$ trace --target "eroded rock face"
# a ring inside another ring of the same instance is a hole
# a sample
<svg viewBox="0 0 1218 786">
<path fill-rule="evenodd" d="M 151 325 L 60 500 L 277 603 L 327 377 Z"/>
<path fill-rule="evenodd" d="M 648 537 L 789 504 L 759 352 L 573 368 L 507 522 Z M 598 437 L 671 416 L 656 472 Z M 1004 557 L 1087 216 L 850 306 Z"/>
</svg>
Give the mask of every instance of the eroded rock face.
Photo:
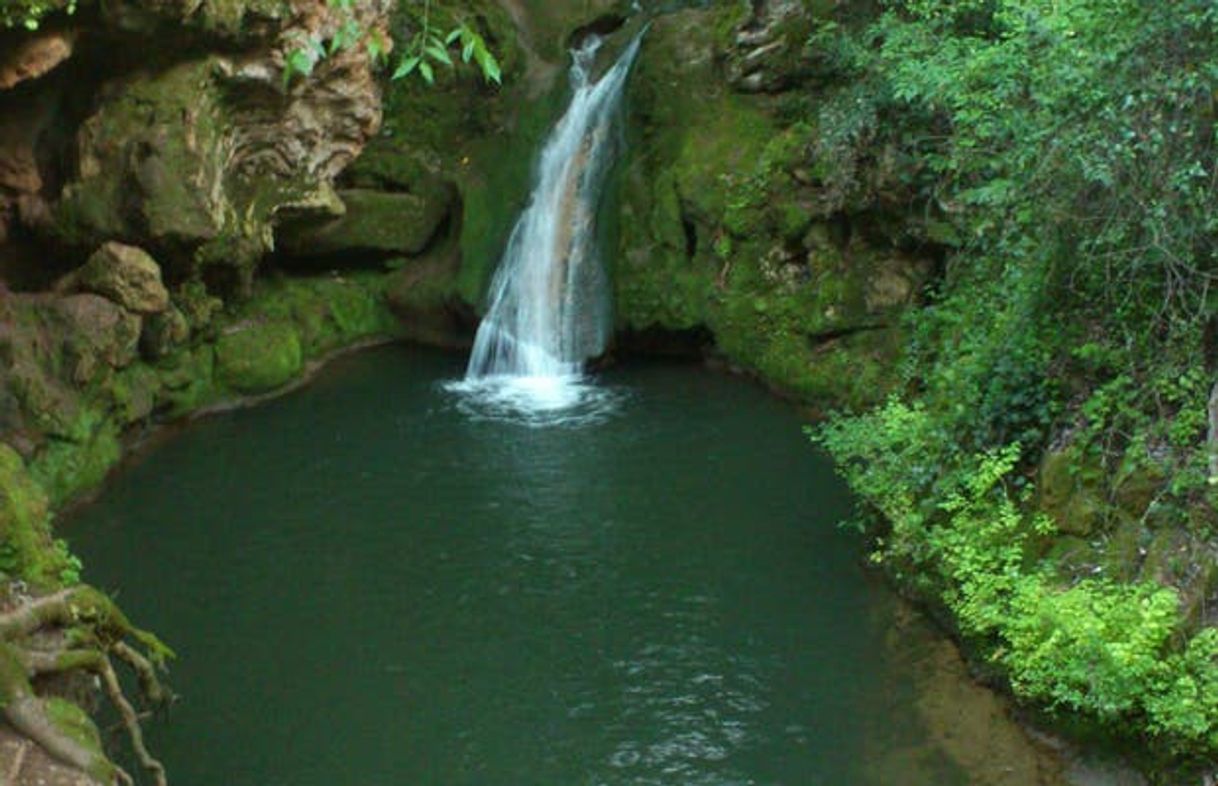
<svg viewBox="0 0 1218 786">
<path fill-rule="evenodd" d="M 155 252 L 176 279 L 198 275 L 204 268 L 220 265 L 232 268 L 247 288 L 257 261 L 274 247 L 273 229 L 281 212 L 316 201 L 377 132 L 381 121 L 380 88 L 367 49 L 358 43 L 318 60 L 309 74 L 284 74 L 288 56 L 315 41 L 330 41 L 344 25 L 354 24 L 369 35 L 386 37 L 389 0 L 356 3 L 350 10 L 300 0 L 290 3 L 276 2 L 236 4 L 241 10 L 226 18 L 219 3 L 115 5 L 107 11 L 109 23 L 141 31 L 154 20 L 194 12 L 212 20 L 197 23 L 218 34 L 241 26 L 251 13 L 264 23 L 252 49 L 237 55 L 205 55 L 156 70 L 128 73 L 103 86 L 97 110 L 84 121 L 76 137 L 76 168 L 54 209 L 53 233 L 73 247 L 92 246 L 114 239 L 133 241 Z"/>
<path fill-rule="evenodd" d="M 41 141 L 51 129 L 55 119 L 58 98 L 54 91 L 40 92 L 24 88 L 17 90 L 0 92 L 0 243 L 7 234 L 9 227 L 19 224 L 30 226 L 39 224 L 47 214 L 44 190 L 46 179 L 40 165 L 38 148 Z"/>
<path fill-rule="evenodd" d="M 222 63 L 223 77 L 221 84 L 233 118 L 233 168 L 243 175 L 330 182 L 356 158 L 381 126 L 381 93 L 375 70 L 363 45 L 342 50 L 317 63 L 309 77 L 293 80 L 285 91 L 283 84 L 284 63 L 289 54 L 306 46 L 307 40 L 330 41 L 344 24 L 352 23 L 389 44 L 388 17 L 394 5 L 388 0 L 355 3 L 349 17 L 322 4 L 299 4 L 291 25 L 280 32 L 272 49 L 262 57 Z"/>
</svg>

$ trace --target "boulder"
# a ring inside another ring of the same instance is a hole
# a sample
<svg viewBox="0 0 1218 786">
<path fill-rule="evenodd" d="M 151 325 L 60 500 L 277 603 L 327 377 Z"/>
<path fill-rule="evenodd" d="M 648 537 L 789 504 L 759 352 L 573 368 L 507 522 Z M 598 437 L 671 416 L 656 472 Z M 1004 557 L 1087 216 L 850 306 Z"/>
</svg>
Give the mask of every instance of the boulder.
<svg viewBox="0 0 1218 786">
<path fill-rule="evenodd" d="M 390 193 L 360 189 L 343 191 L 338 194 L 346 207 L 345 214 L 328 222 L 312 226 L 298 223 L 282 228 L 279 238 L 280 249 L 299 256 L 321 256 L 349 252 L 353 253 L 414 256 L 425 250 L 450 213 L 456 200 L 455 188 L 444 187 L 420 194 L 408 193 Z"/>
<path fill-rule="evenodd" d="M 73 289 L 103 296 L 134 313 L 148 315 L 164 312 L 170 305 L 169 294 L 162 281 L 160 267 L 153 258 L 141 249 L 115 242 L 108 242 L 94 253 L 83 268 L 70 277 Z"/>
<path fill-rule="evenodd" d="M 106 366 L 116 369 L 125 367 L 134 362 L 141 329 L 141 319 L 105 297 L 89 293 L 68 296 L 55 301 L 54 308 L 64 323 L 63 342 L 63 357 L 68 361 L 71 379 L 78 384 L 87 384 Z"/>
<path fill-rule="evenodd" d="M 216 345 L 216 370 L 219 380 L 230 388 L 241 393 L 254 394 L 271 391 L 284 385 L 297 376 L 303 368 L 303 352 L 299 334 L 294 326 L 286 322 L 273 321 L 261 323 L 248 323 L 238 326 L 221 336 Z"/>
</svg>

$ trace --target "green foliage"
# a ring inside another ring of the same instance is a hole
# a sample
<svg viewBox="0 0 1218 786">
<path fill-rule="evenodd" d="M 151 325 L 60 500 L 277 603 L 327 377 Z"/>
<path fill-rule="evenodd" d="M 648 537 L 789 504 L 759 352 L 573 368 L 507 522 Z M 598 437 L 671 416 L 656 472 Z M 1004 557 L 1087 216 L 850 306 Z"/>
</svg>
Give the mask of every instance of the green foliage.
<svg viewBox="0 0 1218 786">
<path fill-rule="evenodd" d="M 815 134 L 809 157 L 813 175 L 845 206 L 870 197 L 869 182 L 904 188 L 926 217 L 919 241 L 944 244 L 944 270 L 925 307 L 907 318 L 911 340 L 901 371 L 907 402 L 856 420 L 842 420 L 836 453 L 853 462 L 861 459 L 843 443 L 893 441 L 898 457 L 867 456 L 878 468 L 894 462 L 890 473 L 850 476 L 876 508 L 890 519 L 889 503 L 906 495 L 908 508 L 923 518 L 905 527 L 925 537 L 906 538 L 896 525 L 881 554 L 899 566 L 946 546 L 928 535 L 956 476 L 1017 443 L 1022 450 L 1005 481 L 1014 510 L 1028 510 L 1034 468 L 1052 439 L 1068 437 L 1080 464 L 1096 468 L 1100 504 L 1120 478 L 1142 471 L 1155 484 L 1124 512 L 1142 519 L 1153 505 L 1158 526 L 1192 527 L 1215 517 L 1207 495 L 1206 403 L 1218 358 L 1207 334 L 1218 321 L 1212 286 L 1218 273 L 1218 133 L 1218 7 L 1204 1 L 1151 5 L 1134 0 L 977 0 L 948 4 L 921 0 L 887 0 L 869 22 L 851 26 L 826 23 L 814 34 L 809 49 L 829 83 L 813 110 Z M 960 581 L 947 564 L 932 571 L 948 584 Z"/>
<path fill-rule="evenodd" d="M 64 586 L 74 586 L 81 583 L 81 576 L 83 564 L 79 557 L 71 552 L 66 541 L 62 539 L 56 539 L 54 543 L 55 561 L 61 566 L 58 573 L 59 582 Z"/>
<path fill-rule="evenodd" d="M 1070 305 L 1123 321 L 1127 334 L 1140 338 L 1147 327 L 1168 328 L 1200 318 L 1210 306 L 1207 284 L 1215 274 L 1213 253 L 1218 211 L 1214 203 L 1214 88 L 1218 83 L 1218 12 L 1211 3 L 1185 2 L 1152 7 L 1136 0 L 1097 1 L 997 0 L 950 5 L 913 0 L 893 3 L 871 33 L 881 40 L 873 67 L 880 71 L 894 104 L 933 121 L 922 130 L 939 135 L 932 154 L 922 158 L 935 179 L 931 195 L 975 247 L 1009 265 L 1053 264 L 1043 275 L 1077 297 Z"/>
<path fill-rule="evenodd" d="M 968 457 L 941 447 L 935 417 L 919 404 L 908 405 L 894 398 L 873 413 L 851 419 L 837 419 L 811 433 L 832 454 L 851 487 L 889 526 L 878 538 L 874 559 L 945 605 L 953 614 L 962 632 L 1008 674 L 1016 695 L 1087 715 L 1105 724 L 1136 724 L 1178 751 L 1197 751 L 1218 742 L 1218 630 L 1205 630 L 1181 648 L 1175 646 L 1185 628 L 1176 591 L 1148 583 L 1126 584 L 1092 579 L 1060 587 L 1049 565 L 1038 560 L 1036 545 L 1054 530 L 1045 515 L 1026 512 L 1032 489 L 1017 490 L 1018 444 Z"/>
<path fill-rule="evenodd" d="M 1218 272 L 1218 212 L 1214 94 L 1218 94 L 1218 7 L 1200 1 L 1151 6 L 1136 0 L 977 0 L 948 4 L 919 0 L 888 0 L 871 23 L 852 29 L 829 22 L 808 43 L 821 73 L 837 79 L 814 109 L 816 133 L 810 156 L 811 172 L 842 206 L 866 198 L 870 179 L 894 178 L 924 204 L 926 239 L 949 245 L 946 272 L 929 308 L 910 318 L 914 339 L 903 374 L 956 444 L 968 451 L 989 450 L 1017 440 L 1032 457 L 1071 407 L 1083 400 L 1083 439 L 1115 466 L 1135 441 L 1154 451 L 1170 445 L 1175 466 L 1196 476 L 1208 380 L 1198 362 L 1207 352 L 1201 333 L 1216 316 L 1211 287 Z M 890 150 L 891 170 L 877 172 L 876 149 Z"/>
<path fill-rule="evenodd" d="M 20 456 L 6 446 L 0 445 L 0 576 L 22 580 L 39 590 L 79 583 L 81 563 L 69 550 L 65 541 L 52 538 L 48 498 L 41 485 L 32 478 Z"/>
<path fill-rule="evenodd" d="M 423 0 L 423 12 L 419 31 L 405 44 L 405 51 L 391 75 L 395 81 L 416 73 L 429 84 L 435 84 L 437 65 L 452 68 L 456 65 L 449 47 L 459 47 L 459 56 L 463 64 L 474 63 L 486 81 L 500 84 L 502 79 L 500 64 L 480 34 L 465 23 L 458 24 L 445 34 L 438 33 L 432 26 L 431 0 Z M 378 31 L 363 29 L 354 15 L 354 0 L 326 0 L 329 7 L 340 15 L 341 21 L 333 35 L 327 40 L 312 36 L 303 39 L 297 47 L 287 52 L 284 59 L 283 80 L 285 88 L 296 78 L 308 77 L 321 61 L 340 52 L 363 46 L 374 63 L 382 65 L 388 63 L 390 44 Z"/>
<path fill-rule="evenodd" d="M 74 14 L 77 7 L 77 1 L 57 2 L 57 0 L 0 0 L 0 29 L 13 28 L 22 28 L 32 31 L 39 28 L 44 17 L 56 11 L 61 11 L 69 15 Z"/>
<path fill-rule="evenodd" d="M 455 67 L 454 61 L 449 52 L 449 47 L 459 47 L 461 63 L 475 63 L 485 81 L 500 84 L 502 79 L 501 67 L 481 35 L 465 23 L 460 23 L 443 35 L 433 30 L 431 22 L 431 0 L 424 0 L 424 7 L 420 31 L 412 39 L 392 75 L 392 79 L 400 79 L 416 73 L 428 84 L 435 83 L 435 66 Z"/>
<path fill-rule="evenodd" d="M 1127 585 L 1088 580 L 1066 589 L 1055 588 L 1033 577 L 1013 596 L 1003 634 L 1005 648 L 999 654 L 1010 668 L 1014 687 L 1019 693 L 1063 707 L 1090 712 L 1104 720 L 1115 721 L 1146 709 L 1160 690 L 1166 666 L 1162 656 L 1180 624 L 1177 593 L 1151 584 Z M 1204 724 L 1217 729 L 1218 715 L 1211 715 Z"/>
<path fill-rule="evenodd" d="M 1196 636 L 1183 652 L 1172 655 L 1164 666 L 1160 690 L 1147 701 L 1155 732 L 1190 739 L 1206 739 L 1211 747 L 1218 748 L 1218 730 L 1212 721 L 1218 714 L 1218 630 L 1208 629 Z"/>
</svg>

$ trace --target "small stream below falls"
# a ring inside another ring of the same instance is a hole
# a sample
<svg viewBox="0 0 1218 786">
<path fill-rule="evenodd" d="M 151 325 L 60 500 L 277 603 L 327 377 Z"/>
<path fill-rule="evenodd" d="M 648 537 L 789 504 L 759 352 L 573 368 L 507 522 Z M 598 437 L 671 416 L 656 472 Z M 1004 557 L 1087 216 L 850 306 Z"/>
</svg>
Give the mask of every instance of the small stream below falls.
<svg viewBox="0 0 1218 786">
<path fill-rule="evenodd" d="M 816 786 L 987 786 L 1046 786 L 1063 783 L 1058 762 L 1011 722 L 1001 701 L 969 683 L 951 649 L 861 570 L 859 538 L 835 526 L 850 504 L 830 465 L 805 441 L 796 412 L 749 384 L 691 367 L 631 364 L 601 377 L 612 409 L 547 429 L 466 411 L 441 383 L 462 375 L 461 357 L 393 345 L 341 359 L 308 387 L 270 404 L 197 421 L 130 463 L 100 498 L 68 521 L 67 535 L 86 562 L 86 579 L 115 592 L 134 619 L 160 633 L 180 654 L 171 681 L 183 698 L 166 719 L 150 723 L 150 744 L 166 762 L 175 786 Z"/>
</svg>

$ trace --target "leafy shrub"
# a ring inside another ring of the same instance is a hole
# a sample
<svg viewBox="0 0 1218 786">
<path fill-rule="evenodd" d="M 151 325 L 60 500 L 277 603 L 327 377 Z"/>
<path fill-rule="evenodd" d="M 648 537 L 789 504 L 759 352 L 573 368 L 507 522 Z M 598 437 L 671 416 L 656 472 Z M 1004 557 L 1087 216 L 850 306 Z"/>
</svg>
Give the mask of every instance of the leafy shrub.
<svg viewBox="0 0 1218 786">
<path fill-rule="evenodd" d="M 11 28 L 24 28 L 31 31 L 39 28 L 44 17 L 56 11 L 62 11 L 69 15 L 74 13 L 77 5 L 76 0 L 67 0 L 61 3 L 54 0 L 0 0 L 0 29 Z"/>
<path fill-rule="evenodd" d="M 1026 512 L 1032 489 L 1016 492 L 1012 474 L 1021 456 L 1018 445 L 964 458 L 936 450 L 934 417 L 924 408 L 894 399 L 877 411 L 850 419 L 837 419 L 811 433 L 837 460 L 841 473 L 867 506 L 881 514 L 889 529 L 878 538 L 876 560 L 891 565 L 898 576 L 918 576 L 922 587 L 953 612 L 962 633 L 976 642 L 1007 673 L 1016 696 L 1088 715 L 1103 723 L 1134 722 L 1176 750 L 1196 752 L 1218 741 L 1218 630 L 1205 630 L 1179 649 L 1174 646 L 1184 628 L 1175 591 L 1149 583 L 1125 584 L 1094 579 L 1060 587 L 1049 566 L 1036 559 L 1036 542 L 1053 532 L 1053 524 L 1042 514 Z"/>
<path fill-rule="evenodd" d="M 502 75 L 500 64 L 481 35 L 464 21 L 457 24 L 444 34 L 433 27 L 432 0 L 423 0 L 423 7 L 417 30 L 404 45 L 405 50 L 390 77 L 396 81 L 416 73 L 429 84 L 434 84 L 437 66 L 455 67 L 455 61 L 449 47 L 455 48 L 461 61 L 466 64 L 474 63 L 486 82 L 501 83 Z M 305 38 L 285 56 L 283 79 L 285 87 L 295 78 L 309 76 L 320 62 L 337 53 L 362 45 L 374 63 L 382 64 L 388 61 L 389 42 L 378 32 L 362 29 L 354 15 L 355 0 L 326 0 L 328 6 L 339 13 L 343 19 L 333 36 L 326 41 L 314 36 Z"/>
</svg>

